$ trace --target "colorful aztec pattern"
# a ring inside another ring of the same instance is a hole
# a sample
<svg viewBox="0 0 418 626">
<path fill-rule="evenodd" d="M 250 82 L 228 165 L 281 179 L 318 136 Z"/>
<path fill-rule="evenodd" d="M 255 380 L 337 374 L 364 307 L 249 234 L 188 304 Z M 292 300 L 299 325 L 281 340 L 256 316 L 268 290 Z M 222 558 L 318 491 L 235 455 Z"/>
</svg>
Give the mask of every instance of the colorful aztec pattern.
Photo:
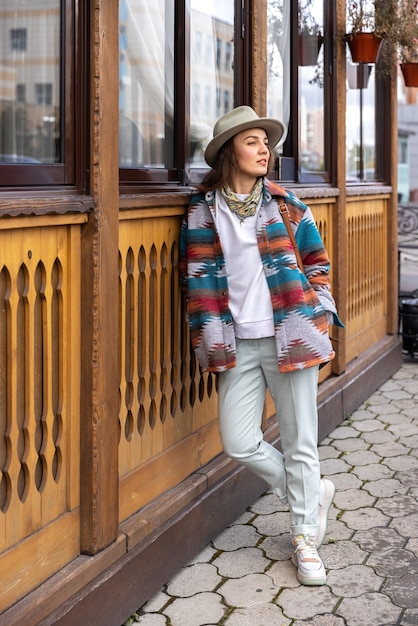
<svg viewBox="0 0 418 626">
<path fill-rule="evenodd" d="M 330 290 L 329 276 L 330 262 L 310 209 L 291 192 L 264 178 L 263 196 L 257 228 L 257 238 L 261 257 L 271 297 L 279 368 L 284 373 L 327 362 L 335 356 L 328 335 L 328 312 L 333 314 L 334 323 L 342 327 Z M 228 286 L 224 257 L 214 219 L 214 192 L 196 194 L 192 196 L 187 215 L 182 225 L 180 245 L 182 286 L 187 298 L 187 313 L 193 348 L 203 371 L 220 372 L 235 366 L 236 360 L 235 336 L 232 317 L 229 309 Z M 292 245 L 278 208 L 278 203 L 284 200 L 288 206 L 290 218 L 305 269 L 304 275 L 298 268 Z"/>
</svg>

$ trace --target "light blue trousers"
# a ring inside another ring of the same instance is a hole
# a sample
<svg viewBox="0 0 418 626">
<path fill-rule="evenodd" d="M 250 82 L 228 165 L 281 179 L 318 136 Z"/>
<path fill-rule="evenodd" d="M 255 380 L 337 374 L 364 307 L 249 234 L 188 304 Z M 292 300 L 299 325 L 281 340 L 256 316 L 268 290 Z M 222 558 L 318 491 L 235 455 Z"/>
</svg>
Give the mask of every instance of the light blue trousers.
<svg viewBox="0 0 418 626">
<path fill-rule="evenodd" d="M 291 517 L 291 535 L 315 535 L 317 530 L 320 480 L 320 468 L 317 444 L 318 421 L 317 400 L 318 366 L 288 373 L 279 373 L 276 348 L 274 338 L 237 340 L 237 366 L 219 375 L 219 424 L 222 443 L 226 454 L 248 468 L 267 482 L 283 503 L 288 503 Z M 263 439 L 261 424 L 265 395 L 267 387 L 274 401 L 280 429 L 282 453 Z"/>
</svg>

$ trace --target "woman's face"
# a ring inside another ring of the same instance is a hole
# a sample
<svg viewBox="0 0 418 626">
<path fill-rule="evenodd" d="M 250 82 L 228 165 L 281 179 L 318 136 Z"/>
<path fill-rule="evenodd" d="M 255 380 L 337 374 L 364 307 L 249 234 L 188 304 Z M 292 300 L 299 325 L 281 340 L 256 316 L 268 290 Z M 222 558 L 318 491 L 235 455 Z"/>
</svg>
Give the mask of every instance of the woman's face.
<svg viewBox="0 0 418 626">
<path fill-rule="evenodd" d="M 270 155 L 268 144 L 268 138 L 266 133 L 263 129 L 257 128 L 241 131 L 234 137 L 233 142 L 234 151 L 239 172 L 237 173 L 242 176 L 254 179 L 267 174 Z"/>
</svg>

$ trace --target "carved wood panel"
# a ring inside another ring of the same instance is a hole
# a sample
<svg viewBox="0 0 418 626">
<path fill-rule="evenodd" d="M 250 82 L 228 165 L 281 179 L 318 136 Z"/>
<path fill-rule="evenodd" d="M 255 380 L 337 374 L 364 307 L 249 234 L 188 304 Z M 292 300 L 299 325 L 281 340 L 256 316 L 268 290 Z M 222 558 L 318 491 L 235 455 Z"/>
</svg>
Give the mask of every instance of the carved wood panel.
<svg viewBox="0 0 418 626">
<path fill-rule="evenodd" d="M 32 227 L 0 230 L 0 522 L 0 570 L 4 573 L 0 599 L 0 609 L 71 560 L 79 551 L 79 515 L 71 516 L 71 532 L 63 536 L 53 530 L 55 521 L 62 527 L 63 516 L 79 506 L 79 474 L 80 300 L 79 295 L 80 273 L 79 250 L 80 226 L 36 226 L 38 218 L 32 218 Z M 28 552 L 27 542 L 37 534 L 40 542 Z M 7 549 L 18 544 L 23 548 L 15 547 L 11 561 Z M 40 545 L 44 545 L 48 559 L 39 554 Z M 33 569 L 26 569 L 34 559 L 37 564 Z"/>
</svg>

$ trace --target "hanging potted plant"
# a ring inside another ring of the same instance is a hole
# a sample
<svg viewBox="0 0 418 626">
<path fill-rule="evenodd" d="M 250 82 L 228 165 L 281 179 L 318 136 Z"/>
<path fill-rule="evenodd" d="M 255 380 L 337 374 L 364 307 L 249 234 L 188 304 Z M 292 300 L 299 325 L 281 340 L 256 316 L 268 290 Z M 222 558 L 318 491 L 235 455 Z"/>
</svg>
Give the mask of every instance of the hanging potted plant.
<svg viewBox="0 0 418 626">
<path fill-rule="evenodd" d="M 418 0 L 399 0 L 398 7 L 398 12 L 395 29 L 401 70 L 407 87 L 418 87 Z"/>
<path fill-rule="evenodd" d="M 319 26 L 312 15 L 311 8 L 312 0 L 306 0 L 302 3 L 299 3 L 298 22 L 298 62 L 300 66 L 312 66 L 316 65 L 318 57 L 323 41 L 323 36 Z"/>
<path fill-rule="evenodd" d="M 348 0 L 346 6 L 347 29 L 346 40 L 350 49 L 352 60 L 355 63 L 375 63 L 377 59 L 383 38 L 387 35 L 388 31 L 391 27 L 391 19 L 393 16 L 393 6 L 391 9 L 391 2 L 387 0 Z"/>
</svg>

